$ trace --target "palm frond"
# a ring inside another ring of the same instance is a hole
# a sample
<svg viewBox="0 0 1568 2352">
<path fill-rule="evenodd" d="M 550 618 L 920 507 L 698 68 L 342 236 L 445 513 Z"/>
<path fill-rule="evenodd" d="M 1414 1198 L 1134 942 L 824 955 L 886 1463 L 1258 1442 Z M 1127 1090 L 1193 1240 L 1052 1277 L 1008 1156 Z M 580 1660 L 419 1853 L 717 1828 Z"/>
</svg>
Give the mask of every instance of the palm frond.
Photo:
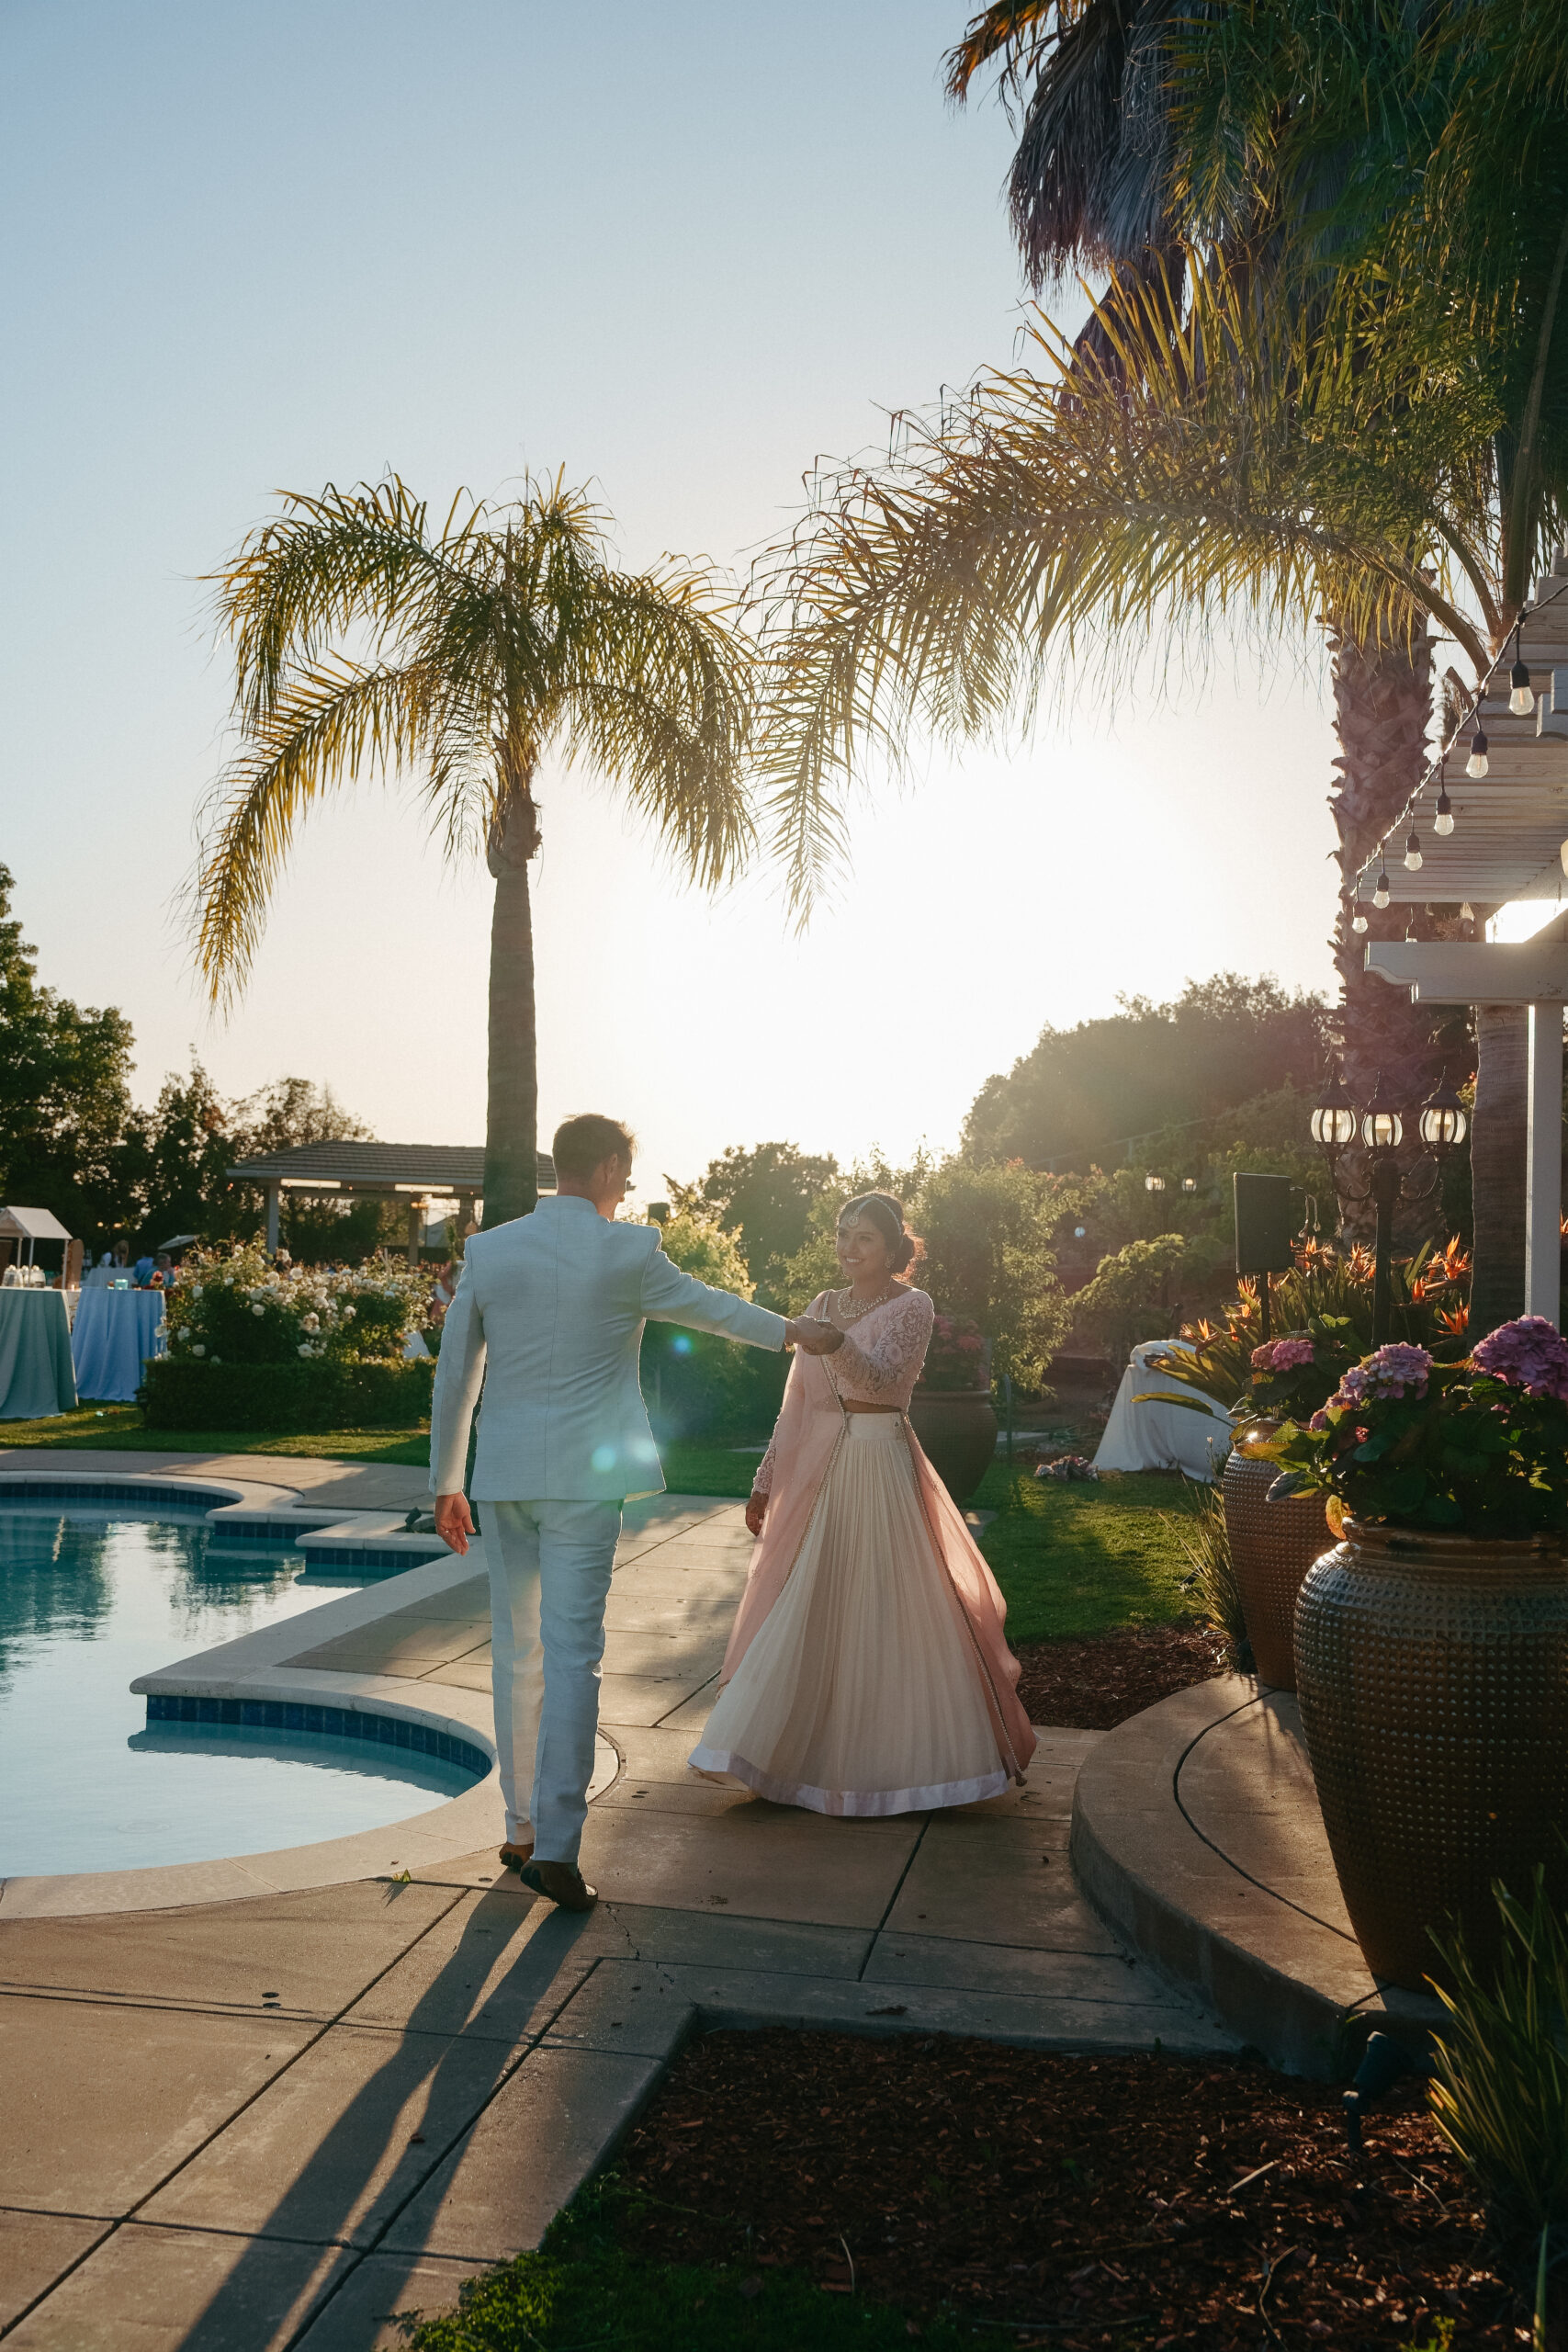
<svg viewBox="0 0 1568 2352">
<path fill-rule="evenodd" d="M 229 1000 L 242 989 L 261 935 L 266 910 L 302 815 L 344 775 L 365 773 L 384 777 L 430 747 L 438 752 L 434 765 L 455 769 L 462 755 L 459 744 L 444 742 L 439 682 L 427 672 L 382 666 L 364 668 L 339 658 L 290 673 L 288 687 L 275 698 L 270 716 L 223 772 L 209 801 L 192 885 L 198 968 L 214 1002 Z"/>
<path fill-rule="evenodd" d="M 1379 366 L 1375 308 L 1349 306 L 1337 323 L 1261 322 L 1244 282 L 1220 268 L 1192 279 L 1186 294 L 1115 286 L 1104 317 L 1115 365 L 1100 368 L 1043 321 L 1034 339 L 1035 369 L 983 378 L 966 412 L 934 421 L 889 465 L 848 469 L 760 571 L 754 593 L 770 644 L 771 672 L 761 759 L 773 833 L 797 908 L 807 908 L 841 841 L 844 791 L 875 755 L 897 764 L 917 729 L 952 739 L 1029 726 L 1042 691 L 1085 681 L 1095 661 L 1121 670 L 1153 643 L 1165 663 L 1197 650 L 1221 622 L 1265 642 L 1300 635 L 1304 615 L 1331 616 L 1350 631 L 1416 632 L 1435 613 L 1483 665 L 1484 643 L 1453 600 L 1451 534 L 1485 540 L 1489 476 L 1472 458 L 1495 422 L 1489 393 L 1461 367 L 1435 372 L 1395 409 Z"/>
</svg>

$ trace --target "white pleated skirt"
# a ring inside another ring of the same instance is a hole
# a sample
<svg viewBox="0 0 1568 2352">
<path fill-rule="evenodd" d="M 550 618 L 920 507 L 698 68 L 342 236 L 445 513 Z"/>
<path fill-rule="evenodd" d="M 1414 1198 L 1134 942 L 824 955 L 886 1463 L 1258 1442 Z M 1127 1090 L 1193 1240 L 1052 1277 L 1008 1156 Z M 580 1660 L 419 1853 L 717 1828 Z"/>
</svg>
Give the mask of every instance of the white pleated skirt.
<svg viewBox="0 0 1568 2352">
<path fill-rule="evenodd" d="M 900 1415 L 851 1415 L 784 1589 L 716 1702 L 690 1762 L 701 1772 L 732 1776 L 770 1800 L 835 1815 L 881 1815 L 974 1802 L 1001 1793 L 1010 1778 L 998 1750 L 973 1638 L 927 1525 Z"/>
</svg>

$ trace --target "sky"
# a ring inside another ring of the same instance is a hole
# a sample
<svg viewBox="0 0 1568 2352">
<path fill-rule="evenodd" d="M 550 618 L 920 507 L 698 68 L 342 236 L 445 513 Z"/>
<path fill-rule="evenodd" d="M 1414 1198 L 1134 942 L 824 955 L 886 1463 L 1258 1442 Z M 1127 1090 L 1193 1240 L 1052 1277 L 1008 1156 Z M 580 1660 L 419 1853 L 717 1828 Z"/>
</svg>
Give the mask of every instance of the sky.
<svg viewBox="0 0 1568 2352">
<path fill-rule="evenodd" d="M 442 512 L 459 486 L 502 498 L 529 469 L 589 483 L 615 517 L 615 559 L 640 567 L 670 549 L 739 567 L 792 521 L 815 459 L 886 441 L 887 413 L 1011 359 L 1025 302 L 1002 197 L 1010 135 L 990 97 L 953 111 L 940 79 L 967 0 L 794 0 L 787 9 L 693 0 L 559 8 L 538 0 L 0 0 L 3 245 L 0 848 L 43 979 L 83 1003 L 119 1005 L 134 1025 L 139 1100 L 197 1052 L 224 1092 L 244 1095 L 287 1071 L 325 1083 L 383 1139 L 470 1144 L 483 1139 L 489 882 L 480 865 L 445 865 L 414 789 L 353 788 L 305 825 L 242 1005 L 217 1020 L 193 980 L 183 899 L 200 807 L 228 749 L 231 679 L 202 580 L 288 490 L 400 473 Z M 840 1158 L 953 1147 L 976 1090 L 1039 1035 L 1225 968 L 1329 986 L 1331 734 L 1320 656 L 1307 643 L 1261 665 L 1246 655 L 1164 704 L 1149 660 L 1108 708 L 1059 677 L 1068 712 L 1022 743 L 922 756 L 914 786 L 856 804 L 852 871 L 800 938 L 765 863 L 715 901 L 679 885 L 605 778 L 547 772 L 536 899 L 542 1129 L 590 1107 L 627 1118 L 641 1136 L 645 1196 L 731 1146 L 783 1137 Z"/>
</svg>

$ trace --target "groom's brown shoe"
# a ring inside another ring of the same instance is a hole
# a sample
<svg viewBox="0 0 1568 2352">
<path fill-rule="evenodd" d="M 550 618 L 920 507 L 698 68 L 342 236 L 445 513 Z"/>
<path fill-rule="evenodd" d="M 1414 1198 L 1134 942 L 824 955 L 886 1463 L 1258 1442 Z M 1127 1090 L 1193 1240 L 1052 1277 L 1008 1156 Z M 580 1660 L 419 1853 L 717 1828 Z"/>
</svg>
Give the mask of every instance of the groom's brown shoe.
<svg viewBox="0 0 1568 2352">
<path fill-rule="evenodd" d="M 569 1912 L 584 1913 L 591 1909 L 598 1899 L 596 1890 L 586 1884 L 580 1872 L 572 1866 L 555 1860 L 529 1860 L 518 1872 L 523 1883 Z"/>
<path fill-rule="evenodd" d="M 499 1858 L 505 1870 L 519 1873 L 523 1867 L 532 1860 L 534 1846 L 531 1840 L 525 1846 L 508 1842 L 499 1849 Z"/>
</svg>

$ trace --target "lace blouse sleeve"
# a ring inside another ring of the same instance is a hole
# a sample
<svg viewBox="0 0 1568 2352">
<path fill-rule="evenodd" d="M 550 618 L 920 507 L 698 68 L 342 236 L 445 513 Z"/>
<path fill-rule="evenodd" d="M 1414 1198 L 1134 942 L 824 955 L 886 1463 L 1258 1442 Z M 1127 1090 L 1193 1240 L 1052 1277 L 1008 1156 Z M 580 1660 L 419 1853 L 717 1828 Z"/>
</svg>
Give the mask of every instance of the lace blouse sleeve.
<svg viewBox="0 0 1568 2352">
<path fill-rule="evenodd" d="M 771 1494 L 774 1464 L 776 1442 L 776 1437 L 769 1444 L 754 1475 L 750 1490 L 753 1494 L 765 1495 Z"/>
<path fill-rule="evenodd" d="M 934 1319 L 934 1307 L 929 1295 L 915 1290 L 879 1319 L 874 1335 L 868 1334 L 863 1343 L 852 1332 L 846 1334 L 842 1348 L 828 1360 L 873 1394 L 907 1394 L 919 1375 L 927 1351 Z"/>
</svg>

